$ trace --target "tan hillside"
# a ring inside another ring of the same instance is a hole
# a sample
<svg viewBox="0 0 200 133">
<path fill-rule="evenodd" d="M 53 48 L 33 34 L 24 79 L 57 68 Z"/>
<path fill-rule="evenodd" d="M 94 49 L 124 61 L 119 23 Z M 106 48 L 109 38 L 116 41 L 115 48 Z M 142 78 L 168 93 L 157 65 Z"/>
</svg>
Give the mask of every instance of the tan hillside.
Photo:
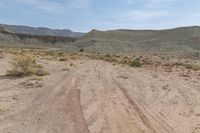
<svg viewBox="0 0 200 133">
<path fill-rule="evenodd" d="M 75 42 L 75 44 L 74 44 L 76 48 L 83 48 L 92 51 L 98 52 L 117 53 L 160 53 L 173 52 L 185 54 L 199 52 L 200 48 L 200 27 L 181 27 L 183 28 L 179 28 L 167 30 L 122 30 L 104 31 L 100 31 L 94 30 L 85 35 L 84 37 Z"/>
</svg>

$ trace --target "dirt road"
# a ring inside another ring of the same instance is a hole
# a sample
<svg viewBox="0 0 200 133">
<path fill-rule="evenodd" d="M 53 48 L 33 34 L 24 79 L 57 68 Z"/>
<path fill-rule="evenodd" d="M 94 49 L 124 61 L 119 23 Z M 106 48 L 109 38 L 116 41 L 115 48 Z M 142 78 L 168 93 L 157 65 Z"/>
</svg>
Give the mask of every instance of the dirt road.
<svg viewBox="0 0 200 133">
<path fill-rule="evenodd" d="M 127 66 L 113 65 L 107 62 L 92 60 L 85 60 L 83 61 L 75 61 L 75 68 L 70 71 L 61 71 L 63 66 L 51 66 L 53 68 L 51 75 L 44 78 L 45 85 L 40 88 L 33 88 L 25 89 L 17 84 L 24 79 L 9 79 L 2 76 L 0 82 L 0 133 L 146 133 L 200 133 L 200 82 L 197 74 L 187 80 L 176 73 L 170 74 L 160 71 L 156 71 L 144 68 L 131 68 Z"/>
</svg>

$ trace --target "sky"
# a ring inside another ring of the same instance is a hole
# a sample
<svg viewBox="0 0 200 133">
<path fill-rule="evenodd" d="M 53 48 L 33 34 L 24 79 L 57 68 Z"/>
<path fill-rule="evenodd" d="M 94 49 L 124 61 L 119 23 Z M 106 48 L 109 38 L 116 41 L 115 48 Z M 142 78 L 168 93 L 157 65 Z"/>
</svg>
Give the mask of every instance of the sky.
<svg viewBox="0 0 200 133">
<path fill-rule="evenodd" d="M 0 0 L 0 23 L 9 24 L 20 25 L 24 25 L 38 27 L 46 27 L 60 29 L 70 29 L 76 31 L 87 32 L 93 29 L 103 30 L 120 29 L 165 29 L 177 27 L 187 26 L 200 25 L 200 0 Z"/>
</svg>

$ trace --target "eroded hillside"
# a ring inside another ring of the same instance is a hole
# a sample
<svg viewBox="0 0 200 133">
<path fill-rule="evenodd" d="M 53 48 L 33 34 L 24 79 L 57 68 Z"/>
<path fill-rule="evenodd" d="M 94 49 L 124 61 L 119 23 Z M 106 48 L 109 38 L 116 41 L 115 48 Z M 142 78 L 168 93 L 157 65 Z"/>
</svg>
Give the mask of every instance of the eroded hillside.
<svg viewBox="0 0 200 133">
<path fill-rule="evenodd" d="M 198 27 L 182 27 L 184 28 L 179 28 L 167 30 L 159 30 L 155 31 L 151 30 L 122 30 L 104 31 L 100 31 L 94 30 L 85 35 L 84 37 L 78 40 L 74 44 L 76 48 L 83 48 L 87 50 L 96 52 L 119 53 L 155 53 L 163 53 L 161 54 L 166 53 L 189 54 L 196 54 L 199 58 L 200 42 L 200 28 Z"/>
<path fill-rule="evenodd" d="M 9 47 L 64 47 L 74 42 L 77 38 L 71 37 L 52 36 L 48 36 L 34 35 L 18 33 L 13 33 L 4 29 L 5 28 L 1 28 L 0 31 L 0 46 Z"/>
</svg>

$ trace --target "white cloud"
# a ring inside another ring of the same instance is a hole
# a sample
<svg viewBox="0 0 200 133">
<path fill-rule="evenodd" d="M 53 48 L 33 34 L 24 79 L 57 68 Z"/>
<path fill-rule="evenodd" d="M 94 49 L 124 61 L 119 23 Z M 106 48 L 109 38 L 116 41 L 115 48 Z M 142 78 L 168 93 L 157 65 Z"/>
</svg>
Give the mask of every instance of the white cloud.
<svg viewBox="0 0 200 133">
<path fill-rule="evenodd" d="M 157 10 L 153 11 L 155 10 L 132 10 L 134 11 L 130 11 L 128 12 L 126 17 L 130 20 L 135 21 L 151 21 L 151 20 L 166 16 L 168 13 L 167 11 Z"/>
<path fill-rule="evenodd" d="M 133 3 L 134 5 L 134 0 L 127 0 L 127 3 L 132 5 Z"/>
<path fill-rule="evenodd" d="M 104 30 L 115 29 L 121 29 L 125 28 L 136 29 L 149 29 L 158 27 L 162 24 L 160 20 L 162 20 L 169 15 L 169 12 L 160 10 L 150 10 L 152 11 L 146 10 L 128 10 L 121 13 L 110 16 L 110 15 L 98 18 L 98 17 L 95 18 L 90 21 L 93 26 L 98 29 Z"/>
<path fill-rule="evenodd" d="M 140 23 L 150 23 L 158 21 L 169 16 L 170 14 L 170 12 L 163 10 L 129 10 L 125 11 L 119 14 L 111 16 L 108 16 L 109 19 L 106 20 L 111 20 L 113 24 L 113 22 L 115 22 L 120 24 L 124 24 L 129 23 L 127 24 Z"/>
<path fill-rule="evenodd" d="M 172 2 L 177 0 L 145 0 L 146 2 L 153 3 L 167 3 Z"/>
<path fill-rule="evenodd" d="M 66 9 L 62 3 L 49 1 L 45 0 L 18 0 L 18 1 L 26 4 L 31 5 L 46 12 L 51 14 L 55 14 L 59 12 L 63 12 L 65 9 L 66 11 Z"/>
<path fill-rule="evenodd" d="M 151 7 L 158 6 L 165 6 L 173 3 L 177 1 L 178 0 L 145 0 L 147 6 Z"/>
<path fill-rule="evenodd" d="M 51 14 L 63 13 L 64 12 L 71 10 L 70 8 L 78 8 L 80 9 L 88 6 L 90 2 L 90 0 L 68 0 L 58 1 L 42 0 L 18 0 L 19 2 L 23 2 L 23 3 L 31 5 L 42 10 Z M 66 6 L 67 5 L 69 6 Z"/>
<path fill-rule="evenodd" d="M 89 6 L 90 2 L 90 0 L 70 0 L 70 6 L 74 8 L 83 8 Z"/>
<path fill-rule="evenodd" d="M 127 0 L 127 3 L 131 5 L 136 4 L 134 3 L 140 2 L 147 7 L 163 6 L 164 6 L 168 5 L 177 1 L 178 0 Z"/>
</svg>

